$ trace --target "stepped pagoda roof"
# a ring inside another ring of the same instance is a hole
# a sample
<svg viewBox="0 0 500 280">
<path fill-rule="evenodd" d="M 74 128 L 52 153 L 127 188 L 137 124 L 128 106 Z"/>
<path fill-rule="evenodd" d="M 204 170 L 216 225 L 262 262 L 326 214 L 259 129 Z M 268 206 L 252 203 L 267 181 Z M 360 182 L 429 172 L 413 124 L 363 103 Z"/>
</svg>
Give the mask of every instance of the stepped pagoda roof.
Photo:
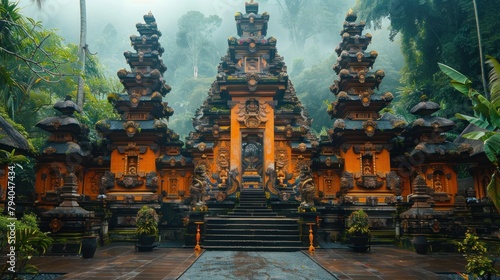
<svg viewBox="0 0 500 280">
<path fill-rule="evenodd" d="M 121 116 L 121 120 L 101 120 L 96 125 L 97 131 L 109 138 L 125 140 L 140 134 L 142 139 L 149 141 L 167 143 L 171 145 L 182 145 L 178 135 L 168 128 L 167 120 L 175 112 L 163 99 L 172 89 L 163 79 L 163 75 L 167 68 L 161 59 L 164 49 L 159 42 L 159 38 L 163 34 L 158 30 L 155 18 L 151 12 L 144 16 L 145 23 L 135 24 L 140 35 L 131 35 L 130 39 L 135 52 L 128 51 L 124 52 L 124 56 L 131 70 L 121 69 L 116 73 L 127 93 L 115 93 L 108 95 L 108 100 Z"/>
<path fill-rule="evenodd" d="M 433 113 L 439 111 L 440 107 L 437 103 L 430 101 L 422 101 L 413 107 L 409 112 L 420 117 L 414 121 L 409 125 L 408 130 L 409 130 L 408 135 L 412 135 L 426 133 L 441 132 L 445 132 L 453 129 L 456 125 L 454 122 L 446 118 L 436 116 L 432 116 Z"/>
<path fill-rule="evenodd" d="M 237 23 L 237 30 L 238 36 L 243 37 L 263 37 L 267 35 L 267 25 L 269 18 L 269 14 L 265 12 L 261 14 L 258 13 L 259 5 L 258 3 L 253 1 L 245 3 L 245 13 L 237 12 L 235 15 L 235 19 Z"/>
<path fill-rule="evenodd" d="M 231 109 L 237 106 L 243 119 L 245 103 L 232 99 L 245 98 L 249 103 L 253 100 L 258 103 L 260 108 L 259 117 L 265 118 L 267 108 L 273 107 L 275 116 L 274 122 L 276 134 L 286 135 L 287 139 L 298 142 L 313 143 L 317 141 L 308 135 L 310 129 L 311 121 L 306 110 L 298 99 L 293 85 L 288 77 L 286 65 L 276 49 L 277 40 L 273 37 L 265 38 L 267 34 L 267 23 L 269 19 L 269 13 L 258 14 L 259 4 L 253 1 L 245 4 L 245 13 L 238 12 L 235 16 L 238 38 L 232 36 L 228 38 L 228 50 L 218 67 L 218 73 L 208 93 L 208 97 L 196 112 L 193 121 L 194 130 L 188 138 L 188 147 L 197 147 L 198 143 L 207 144 L 211 141 L 215 141 L 222 134 L 228 134 L 230 130 L 230 123 Z M 267 101 L 259 101 L 267 97 Z"/>
<path fill-rule="evenodd" d="M 54 108 L 62 114 L 62 115 L 45 118 L 38 122 L 35 126 L 52 134 L 42 148 L 43 153 L 47 155 L 59 155 L 78 154 L 82 156 L 88 155 L 89 153 L 86 148 L 82 148 L 80 145 L 82 142 L 87 140 L 88 128 L 82 124 L 73 116 L 74 112 L 81 112 L 81 109 L 72 101 L 70 96 L 67 96 L 64 101 L 59 101 L 54 104 Z"/>
<path fill-rule="evenodd" d="M 140 34 L 141 36 L 145 35 L 147 36 L 151 36 L 155 35 L 160 36 L 163 34 L 158 30 L 156 20 L 151 11 L 149 13 L 143 16 L 145 23 L 137 23 L 136 26 L 137 30 Z"/>
<path fill-rule="evenodd" d="M 445 118 L 431 115 L 441 109 L 438 103 L 430 101 L 424 100 L 413 107 L 409 112 L 420 117 L 407 126 L 407 130 L 404 134 L 407 142 L 418 144 L 408 152 L 411 157 L 422 153 L 426 155 L 426 160 L 436 159 L 448 161 L 454 161 L 458 157 L 467 157 L 472 154 L 473 148 L 467 143 L 454 143 L 448 142 L 442 133 L 451 130 L 456 126 L 454 122 Z"/>
<path fill-rule="evenodd" d="M 333 127 L 330 131 L 332 139 L 343 141 L 348 139 L 359 141 L 361 136 L 359 132 L 362 131 L 373 140 L 385 141 L 401 133 L 406 126 L 406 122 L 389 113 L 380 114 L 379 112 L 391 103 L 394 97 L 391 92 L 380 93 L 376 92 L 385 75 L 383 70 L 371 71 L 378 55 L 376 51 L 365 52 L 373 37 L 369 34 L 362 35 L 365 24 L 364 22 L 356 23 L 357 15 L 351 10 L 347 13 L 345 22 L 341 32 L 342 40 L 336 50 L 339 57 L 333 69 L 339 78 L 329 89 L 336 96 L 336 100 L 331 103 L 327 110 L 328 114 L 335 120 Z"/>
</svg>

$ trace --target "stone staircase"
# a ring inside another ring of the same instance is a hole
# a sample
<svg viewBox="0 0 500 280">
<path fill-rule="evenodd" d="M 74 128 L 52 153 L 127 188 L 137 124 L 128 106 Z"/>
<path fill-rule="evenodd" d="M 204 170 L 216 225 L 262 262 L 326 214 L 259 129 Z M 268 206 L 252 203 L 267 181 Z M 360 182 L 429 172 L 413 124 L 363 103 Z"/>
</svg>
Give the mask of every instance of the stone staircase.
<svg viewBox="0 0 500 280">
<path fill-rule="evenodd" d="M 265 193 L 263 189 L 242 189 L 240 193 L 239 205 L 234 208 L 233 212 L 215 217 L 209 217 L 205 218 L 205 229 L 204 240 L 202 247 L 209 250 L 242 250 L 265 251 L 296 251 L 304 248 L 300 241 L 298 220 L 280 216 L 267 207 Z"/>
</svg>

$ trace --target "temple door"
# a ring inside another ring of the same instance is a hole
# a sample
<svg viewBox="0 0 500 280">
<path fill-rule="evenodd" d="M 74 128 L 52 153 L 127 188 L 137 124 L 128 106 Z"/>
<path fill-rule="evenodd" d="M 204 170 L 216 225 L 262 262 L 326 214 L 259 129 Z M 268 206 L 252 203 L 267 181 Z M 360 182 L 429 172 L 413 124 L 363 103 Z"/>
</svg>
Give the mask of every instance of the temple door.
<svg viewBox="0 0 500 280">
<path fill-rule="evenodd" d="M 243 138 L 242 145 L 242 179 L 244 188 L 262 188 L 263 174 L 263 149 L 262 138 L 257 135 L 248 135 Z"/>
</svg>

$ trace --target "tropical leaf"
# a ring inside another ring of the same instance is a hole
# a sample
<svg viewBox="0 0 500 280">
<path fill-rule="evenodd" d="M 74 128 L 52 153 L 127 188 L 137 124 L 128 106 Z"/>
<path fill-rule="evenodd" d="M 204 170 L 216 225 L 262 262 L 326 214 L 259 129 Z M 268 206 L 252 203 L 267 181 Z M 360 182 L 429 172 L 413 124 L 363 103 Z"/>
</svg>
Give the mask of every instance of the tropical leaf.
<svg viewBox="0 0 500 280">
<path fill-rule="evenodd" d="M 489 160 L 495 164 L 496 165 L 498 165 L 498 160 L 497 156 L 499 155 L 500 147 L 500 133 L 495 133 L 495 134 L 484 141 L 484 151 Z"/>
<path fill-rule="evenodd" d="M 466 76 L 456 70 L 451 67 L 444 64 L 438 63 L 439 67 L 443 73 L 444 73 L 448 76 L 453 80 L 459 83 L 466 85 L 471 85 L 472 83 Z"/>
<path fill-rule="evenodd" d="M 490 112 L 489 116 L 490 120 L 490 123 L 497 128 L 500 128 L 500 116 L 499 111 L 494 109 L 495 108 L 490 108 Z"/>
<path fill-rule="evenodd" d="M 492 200 L 494 204 L 497 209 L 500 209 L 500 178 L 498 178 L 498 173 L 499 172 L 495 171 L 492 176 L 492 178 L 490 182 L 487 187 L 487 191 L 488 195 Z"/>
<path fill-rule="evenodd" d="M 462 137 L 468 139 L 474 140 L 478 140 L 482 138 L 482 137 L 486 135 L 486 132 L 478 131 L 474 131 L 476 132 L 470 132 L 463 135 Z"/>
<path fill-rule="evenodd" d="M 450 83 L 456 90 L 462 93 L 467 96 L 469 95 L 470 89 L 470 85 L 468 85 L 452 80 Z"/>
<path fill-rule="evenodd" d="M 487 56 L 488 60 L 487 62 L 492 68 L 489 73 L 489 79 L 490 97 L 491 103 L 494 105 L 497 110 L 500 108 L 500 63 L 494 58 L 490 56 Z"/>
<path fill-rule="evenodd" d="M 7 164 L 17 164 L 27 162 L 29 161 L 27 157 L 23 155 L 15 155 L 15 149 L 14 149 L 9 153 L 10 152 L 4 150 L 0 150 L 0 159 L 0 163 Z M 1 154 L 2 152 L 3 154 L 2 156 Z"/>
<path fill-rule="evenodd" d="M 493 130 L 490 128 L 492 128 L 489 122 L 480 118 L 474 117 L 469 116 L 458 113 L 454 116 L 460 119 L 466 120 L 475 125 L 481 128 L 486 129 Z"/>
</svg>

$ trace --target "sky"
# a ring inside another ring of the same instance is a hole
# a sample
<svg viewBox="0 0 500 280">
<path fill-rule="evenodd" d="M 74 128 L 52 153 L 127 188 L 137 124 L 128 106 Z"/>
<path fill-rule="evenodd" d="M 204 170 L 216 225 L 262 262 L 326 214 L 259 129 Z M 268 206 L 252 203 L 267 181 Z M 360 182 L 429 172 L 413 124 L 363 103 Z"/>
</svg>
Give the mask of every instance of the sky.
<svg viewBox="0 0 500 280">
<path fill-rule="evenodd" d="M 160 30 L 170 31 L 176 28 L 178 18 L 189 11 L 196 10 L 208 15 L 216 14 L 223 19 L 221 29 L 231 28 L 235 31 L 234 13 L 238 11 L 244 12 L 244 1 L 240 0 L 151 0 L 86 0 L 87 16 L 87 25 L 89 33 L 94 30 L 100 31 L 106 24 L 111 23 L 118 28 L 126 30 L 131 34 L 136 32 L 134 23 L 143 22 L 142 16 L 150 11 L 155 15 Z M 80 12 L 78 0 L 46 0 L 41 10 L 30 0 L 21 0 L 22 13 L 36 20 L 42 21 L 45 27 L 59 29 L 62 36 L 70 42 L 76 43 L 79 39 Z M 269 11 L 264 8 L 277 9 L 276 4 L 260 4 L 260 12 Z M 273 27 L 280 27 L 277 20 Z"/>
<path fill-rule="evenodd" d="M 137 33 L 135 24 L 143 21 L 143 16 L 151 11 L 156 19 L 159 29 L 163 34 L 161 41 L 164 48 L 168 50 L 168 44 L 175 44 L 175 35 L 177 31 L 177 20 L 183 15 L 192 10 L 200 11 L 207 16 L 212 15 L 218 15 L 222 20 L 221 26 L 213 33 L 214 41 L 221 49 L 221 53 L 225 53 L 227 46 L 226 39 L 230 36 L 237 36 L 234 17 L 235 12 L 244 12 L 246 0 L 86 0 L 87 26 L 87 42 L 90 52 L 94 53 L 99 51 L 97 43 L 106 25 L 111 24 L 118 32 L 117 37 L 120 41 L 114 46 L 105 46 L 116 51 L 116 55 L 122 56 L 123 51 L 130 50 L 129 36 Z M 79 0 L 45 0 L 41 9 L 31 0 L 19 0 L 22 14 L 42 22 L 45 28 L 54 29 L 69 43 L 78 44 L 80 31 L 80 11 Z M 267 12 L 271 15 L 267 34 L 278 39 L 278 51 L 284 57 L 287 64 L 291 64 L 293 57 L 304 53 L 296 53 L 296 49 L 288 49 L 292 44 L 288 43 L 289 32 L 280 23 L 281 10 L 276 1 L 266 0 L 259 0 L 259 13 Z M 310 44 L 314 44 L 320 51 L 316 59 L 324 59 L 333 53 L 334 49 L 340 40 L 340 36 L 319 37 L 319 39 L 309 40 Z M 355 0 L 332 0 L 332 8 L 340 7 L 344 8 L 355 4 Z M 378 43 L 389 44 L 388 35 L 377 36 Z M 345 19 L 339 18 L 339 25 Z M 368 31 L 373 34 L 380 31 Z M 339 34 L 336 30 L 332 34 Z"/>
<path fill-rule="evenodd" d="M 162 45 L 167 52 L 170 45 L 176 44 L 177 20 L 191 10 L 199 11 L 206 16 L 213 15 L 218 15 L 222 20 L 221 26 L 213 33 L 213 39 L 221 57 L 227 52 L 227 38 L 231 36 L 237 36 L 234 14 L 245 10 L 245 1 L 251 0 L 86 0 L 87 38 L 90 53 L 96 53 L 110 77 L 115 77 L 117 69 L 128 68 L 122 52 L 132 50 L 129 39 L 130 35 L 137 34 L 135 23 L 144 23 L 143 16 L 151 11 L 155 17 L 159 29 L 163 35 L 160 39 Z M 260 4 L 259 13 L 268 12 L 270 16 L 267 37 L 271 36 L 277 38 L 277 50 L 290 68 L 295 57 L 304 57 L 306 66 L 320 63 L 332 55 L 341 38 L 339 33 L 341 24 L 345 18 L 338 18 L 339 24 L 339 29 L 331 31 L 329 35 L 320 35 L 310 40 L 305 49 L 298 52 L 288 40 L 289 34 L 288 30 L 283 27 L 280 20 L 281 10 L 276 1 L 268 0 L 256 0 Z M 20 13 L 42 23 L 44 28 L 53 29 L 69 43 L 79 44 L 80 31 L 80 0 L 46 0 L 41 9 L 31 0 L 19 0 Z M 388 40 L 388 30 L 364 30 L 371 33 L 376 38 L 370 49 L 378 50 L 380 57 L 393 58 L 403 61 L 393 52 L 399 48 Z M 102 44 L 102 32 L 109 23 L 117 30 L 116 39 L 113 45 Z M 341 7 L 347 11 L 346 7 L 355 4 L 355 0 L 331 0 L 333 9 Z M 179 80 L 170 77 L 174 73 L 170 70 L 164 76 L 170 85 Z M 176 96 L 170 93 L 170 103 L 175 104 Z M 334 72 L 330 69 L 324 69 L 331 72 L 333 81 Z M 171 69 L 169 61 L 165 61 L 166 65 Z"/>
<path fill-rule="evenodd" d="M 109 24 L 113 25 L 118 32 L 116 45 L 107 47 L 107 51 L 111 51 L 122 61 L 118 67 L 115 59 L 111 62 L 101 61 L 109 66 L 110 72 L 114 72 L 118 69 L 126 67 L 122 55 L 124 51 L 131 50 L 129 36 L 137 33 L 135 23 L 144 23 L 143 16 L 151 11 L 155 17 L 159 29 L 162 33 L 161 45 L 168 50 L 168 44 L 175 44 L 175 35 L 177 31 L 177 22 L 180 17 L 188 12 L 193 10 L 202 12 L 205 16 L 218 15 L 222 20 L 221 26 L 213 33 L 214 41 L 220 48 L 222 53 L 226 52 L 228 37 L 237 35 L 234 14 L 239 11 L 244 13 L 245 5 L 245 0 L 86 0 L 87 26 L 87 43 L 91 53 L 103 54 L 103 50 L 99 49 L 98 41 L 105 26 Z M 19 0 L 19 5 L 22 14 L 42 23 L 44 28 L 53 29 L 69 43 L 79 44 L 80 24 L 80 8 L 78 0 L 46 0 L 41 9 L 31 0 Z M 260 4 L 259 12 L 269 12 L 271 17 L 267 35 L 278 38 L 278 47 L 282 56 L 288 55 L 286 50 L 288 34 L 287 30 L 282 27 L 279 20 L 279 8 L 274 1 L 262 0 Z M 334 46 L 330 45 L 327 52 L 333 52 Z M 344 0 L 353 2 L 355 0 Z"/>
</svg>

